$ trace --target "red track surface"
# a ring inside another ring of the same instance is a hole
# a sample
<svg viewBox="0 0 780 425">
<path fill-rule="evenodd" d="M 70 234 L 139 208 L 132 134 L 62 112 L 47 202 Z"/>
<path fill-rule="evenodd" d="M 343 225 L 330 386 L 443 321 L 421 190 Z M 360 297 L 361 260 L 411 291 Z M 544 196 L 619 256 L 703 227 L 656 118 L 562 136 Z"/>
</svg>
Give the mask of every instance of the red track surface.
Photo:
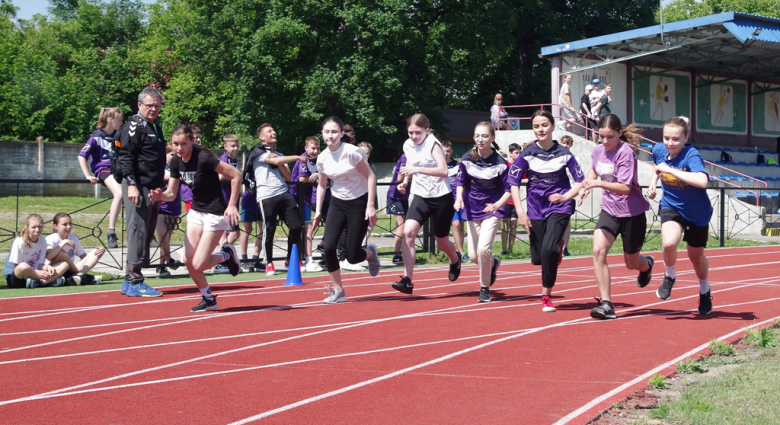
<svg viewBox="0 0 780 425">
<path fill-rule="evenodd" d="M 502 263 L 491 304 L 477 304 L 476 265 L 465 266 L 458 282 L 448 282 L 444 268 L 420 269 L 415 273 L 415 296 L 401 296 L 388 285 L 400 270 L 384 270 L 377 279 L 361 273 L 344 275 L 349 304 L 322 305 L 324 276 L 309 277 L 305 287 L 282 287 L 283 280 L 214 284 L 221 310 L 203 314 L 188 313 L 199 297 L 195 287 L 164 288 L 165 296 L 158 299 L 129 299 L 115 291 L 67 295 L 0 299 L 0 417 L 13 423 L 222 424 L 238 422 L 355 424 L 360 423 L 518 423 L 527 424 L 582 423 L 646 382 L 653 373 L 670 373 L 677 361 L 704 350 L 710 339 L 735 339 L 745 327 L 780 317 L 780 247 L 766 247 L 707 250 L 715 309 L 711 316 L 697 316 L 698 283 L 683 250 L 677 265 L 678 276 L 671 300 L 661 301 L 654 295 L 664 272 L 660 253 L 653 253 L 657 261 L 650 287 L 638 289 L 635 273 L 624 269 L 621 256 L 610 256 L 617 321 L 596 321 L 588 317 L 596 291 L 590 258 L 564 259 L 554 292 L 557 313 L 541 312 L 539 268 L 527 262 Z"/>
</svg>

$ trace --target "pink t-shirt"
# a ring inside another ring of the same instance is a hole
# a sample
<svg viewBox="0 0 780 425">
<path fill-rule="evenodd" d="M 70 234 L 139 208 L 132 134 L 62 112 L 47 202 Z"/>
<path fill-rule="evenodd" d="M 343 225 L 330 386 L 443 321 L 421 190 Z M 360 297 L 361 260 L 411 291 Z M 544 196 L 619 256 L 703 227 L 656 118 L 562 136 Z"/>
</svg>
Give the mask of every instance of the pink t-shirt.
<svg viewBox="0 0 780 425">
<path fill-rule="evenodd" d="M 602 181 L 622 183 L 630 186 L 630 191 L 628 195 L 623 195 L 604 189 L 600 208 L 614 217 L 631 217 L 641 214 L 650 209 L 650 205 L 645 199 L 638 183 L 637 162 L 635 154 L 628 143 L 622 142 L 614 151 L 606 152 L 603 144 L 597 145 L 592 154 L 592 168 Z"/>
</svg>

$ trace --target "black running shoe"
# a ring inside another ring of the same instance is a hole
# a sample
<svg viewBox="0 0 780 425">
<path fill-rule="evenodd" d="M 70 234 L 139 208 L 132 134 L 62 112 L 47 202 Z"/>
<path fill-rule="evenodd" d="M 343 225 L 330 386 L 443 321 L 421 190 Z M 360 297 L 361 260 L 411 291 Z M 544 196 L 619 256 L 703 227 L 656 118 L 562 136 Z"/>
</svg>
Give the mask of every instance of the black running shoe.
<svg viewBox="0 0 780 425">
<path fill-rule="evenodd" d="M 712 302 L 711 289 L 705 294 L 700 294 L 698 310 L 698 313 L 703 315 L 710 314 L 713 308 Z"/>
<path fill-rule="evenodd" d="M 480 303 L 487 303 L 491 302 L 490 291 L 488 287 L 481 287 L 479 296 L 478 301 Z"/>
<path fill-rule="evenodd" d="M 597 319 L 616 319 L 614 307 L 611 301 L 605 300 L 601 300 L 599 305 L 593 308 L 590 313 L 590 317 Z"/>
<path fill-rule="evenodd" d="M 664 279 L 661 285 L 658 289 L 656 293 L 659 298 L 663 300 L 668 300 L 671 296 L 671 292 L 673 287 L 675 283 L 675 279 L 671 278 L 667 276 L 664 276 Z"/>
<path fill-rule="evenodd" d="M 115 233 L 108 233 L 107 238 L 107 244 L 108 248 L 115 249 L 113 248 L 118 248 L 118 239 Z"/>
<path fill-rule="evenodd" d="M 392 263 L 397 265 L 399 264 L 403 264 L 403 259 L 401 255 L 394 255 L 392 258 Z"/>
<path fill-rule="evenodd" d="M 392 287 L 398 291 L 407 294 L 412 294 L 413 290 L 413 284 L 411 280 L 408 276 L 403 276 L 399 282 L 392 283 Z"/>
<path fill-rule="evenodd" d="M 221 264 L 226 266 L 230 272 L 232 276 L 237 276 L 241 271 L 241 265 L 235 247 L 231 244 L 226 244 L 223 246 L 222 251 L 228 254 L 229 258 Z"/>
<path fill-rule="evenodd" d="M 490 281 L 489 286 L 491 286 L 495 283 L 497 274 L 497 271 L 499 267 L 501 262 L 500 258 L 496 257 L 493 257 L 493 264 L 491 270 Z"/>
<path fill-rule="evenodd" d="M 216 301 L 216 295 L 213 295 L 214 299 L 209 301 L 205 296 L 202 296 L 202 300 L 196 306 L 191 309 L 191 312 L 196 312 L 213 311 L 217 309 L 218 305 Z"/>
<path fill-rule="evenodd" d="M 177 261 L 173 260 L 174 259 L 169 259 L 166 263 L 167 267 L 173 270 L 177 270 L 179 266 L 177 265 Z"/>
<path fill-rule="evenodd" d="M 462 259 L 461 254 L 456 252 L 457 258 L 457 262 L 453 264 L 452 262 L 449 266 L 449 272 L 448 277 L 451 282 L 457 280 L 461 272 L 461 267 Z"/>
<path fill-rule="evenodd" d="M 653 267 L 654 263 L 654 258 L 651 256 L 645 256 L 649 264 L 649 267 L 647 271 L 639 273 L 637 280 L 638 287 L 643 288 L 647 286 L 651 280 Z"/>
</svg>

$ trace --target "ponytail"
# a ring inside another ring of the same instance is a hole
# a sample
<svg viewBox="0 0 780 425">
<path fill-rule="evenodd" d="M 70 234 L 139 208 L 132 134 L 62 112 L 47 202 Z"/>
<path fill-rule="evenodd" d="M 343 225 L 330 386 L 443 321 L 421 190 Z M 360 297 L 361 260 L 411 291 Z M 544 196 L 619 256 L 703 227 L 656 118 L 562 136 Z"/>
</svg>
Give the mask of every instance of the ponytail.
<svg viewBox="0 0 780 425">
<path fill-rule="evenodd" d="M 642 130 L 635 126 L 633 123 L 623 127 L 619 117 L 614 114 L 608 114 L 600 119 L 598 127 L 599 129 L 604 128 L 608 128 L 616 132 L 622 132 L 620 138 L 621 140 L 630 144 L 635 148 L 637 148 L 640 140 L 639 134 Z"/>
<path fill-rule="evenodd" d="M 112 118 L 116 119 L 118 117 L 123 117 L 122 111 L 117 107 L 103 107 L 100 112 L 96 129 L 102 129 L 106 127 L 108 118 Z"/>
</svg>

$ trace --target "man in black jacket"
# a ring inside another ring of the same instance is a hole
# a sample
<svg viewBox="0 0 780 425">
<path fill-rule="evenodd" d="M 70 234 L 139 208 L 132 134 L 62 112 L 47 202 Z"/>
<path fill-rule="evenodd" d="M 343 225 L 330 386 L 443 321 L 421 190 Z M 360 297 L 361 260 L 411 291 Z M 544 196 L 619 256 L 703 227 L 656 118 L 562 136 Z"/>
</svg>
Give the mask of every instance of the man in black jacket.
<svg viewBox="0 0 780 425">
<path fill-rule="evenodd" d="M 160 204 L 150 201 L 149 191 L 163 187 L 166 158 L 166 143 L 162 131 L 162 126 L 158 118 L 163 99 L 159 91 L 147 86 L 138 96 L 138 114 L 134 115 L 120 130 L 119 140 L 121 144 L 118 160 L 123 176 L 123 195 L 126 213 L 127 251 L 126 274 L 121 293 L 131 297 L 159 297 L 163 293 L 145 284 L 142 269 L 143 265 L 149 262 L 149 248 L 156 223 Z"/>
</svg>

